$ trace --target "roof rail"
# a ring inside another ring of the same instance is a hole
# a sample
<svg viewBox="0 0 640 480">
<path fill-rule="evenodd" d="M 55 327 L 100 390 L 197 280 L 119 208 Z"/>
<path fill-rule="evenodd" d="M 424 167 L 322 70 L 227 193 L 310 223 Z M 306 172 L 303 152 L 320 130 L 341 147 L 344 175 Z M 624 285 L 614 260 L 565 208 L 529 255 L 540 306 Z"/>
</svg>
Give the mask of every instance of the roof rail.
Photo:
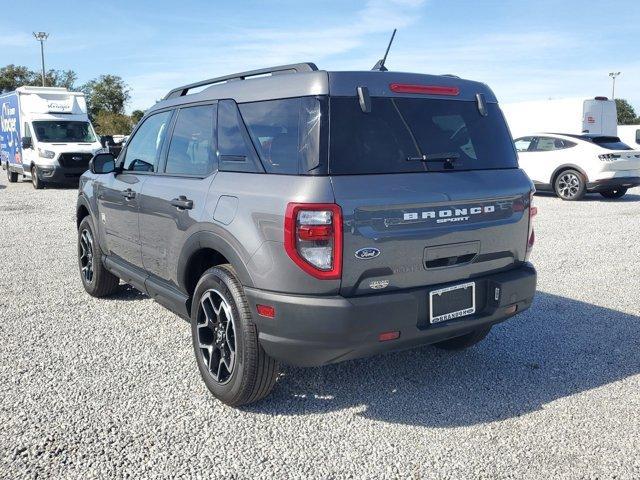
<svg viewBox="0 0 640 480">
<path fill-rule="evenodd" d="M 249 77 L 271 74 L 273 75 L 287 73 L 298 73 L 309 72 L 318 70 L 317 66 L 312 62 L 284 65 L 260 69 L 237 73 L 205 80 L 182 86 L 171 90 L 164 98 L 164 100 L 180 97 L 188 94 L 189 90 L 200 87 L 229 81 L 244 80 Z"/>
</svg>

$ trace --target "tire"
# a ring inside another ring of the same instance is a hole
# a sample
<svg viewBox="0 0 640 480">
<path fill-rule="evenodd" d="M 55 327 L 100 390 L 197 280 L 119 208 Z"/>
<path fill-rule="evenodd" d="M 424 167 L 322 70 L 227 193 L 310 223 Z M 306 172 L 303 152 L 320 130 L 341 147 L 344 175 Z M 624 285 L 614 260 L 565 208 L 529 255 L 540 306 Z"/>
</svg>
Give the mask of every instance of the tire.
<svg viewBox="0 0 640 480">
<path fill-rule="evenodd" d="M 9 169 L 9 164 L 5 165 L 7 176 L 8 182 L 11 183 L 16 183 L 18 180 L 18 173 L 14 172 Z"/>
<path fill-rule="evenodd" d="M 251 311 L 242 286 L 238 280 L 234 270 L 230 265 L 224 264 L 205 271 L 195 288 L 191 318 L 193 344 L 197 365 L 204 383 L 213 395 L 225 404 L 235 407 L 256 402 L 269 394 L 274 386 L 278 375 L 279 365 L 277 361 L 268 356 L 259 343 L 256 325 L 252 321 Z"/>
<path fill-rule="evenodd" d="M 491 326 L 475 330 L 467 334 L 442 341 L 434 344 L 435 347 L 447 350 L 462 350 L 470 347 L 480 342 L 488 335 L 491 330 Z"/>
<path fill-rule="evenodd" d="M 601 196 L 608 199 L 618 199 L 623 197 L 627 192 L 627 188 L 619 187 L 621 188 L 617 188 L 600 192 Z"/>
<path fill-rule="evenodd" d="M 78 263 L 81 280 L 86 291 L 90 295 L 98 298 L 107 296 L 115 292 L 119 289 L 119 278 L 107 271 L 102 262 L 102 251 L 98 242 L 91 216 L 87 216 L 81 221 L 78 231 Z"/>
<path fill-rule="evenodd" d="M 35 165 L 31 167 L 31 178 L 32 184 L 35 189 L 43 189 L 45 185 L 45 183 L 39 179 L 38 175 L 37 174 L 37 168 Z"/>
<path fill-rule="evenodd" d="M 586 193 L 586 183 L 582 174 L 575 170 L 564 170 L 558 174 L 554 182 L 554 190 L 557 196 L 563 200 L 570 201 L 574 201 L 582 199 Z"/>
</svg>

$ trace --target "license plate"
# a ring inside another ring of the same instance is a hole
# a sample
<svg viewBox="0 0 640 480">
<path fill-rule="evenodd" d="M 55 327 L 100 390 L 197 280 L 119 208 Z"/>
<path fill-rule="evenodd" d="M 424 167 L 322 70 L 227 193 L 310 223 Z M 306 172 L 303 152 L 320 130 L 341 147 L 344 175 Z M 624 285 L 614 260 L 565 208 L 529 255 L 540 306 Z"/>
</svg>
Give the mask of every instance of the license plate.
<svg viewBox="0 0 640 480">
<path fill-rule="evenodd" d="M 467 283 L 453 286 L 431 291 L 429 295 L 430 319 L 431 324 L 438 323 L 457 318 L 469 315 L 474 314 L 476 310 L 475 299 L 475 282 L 469 282 Z"/>
</svg>

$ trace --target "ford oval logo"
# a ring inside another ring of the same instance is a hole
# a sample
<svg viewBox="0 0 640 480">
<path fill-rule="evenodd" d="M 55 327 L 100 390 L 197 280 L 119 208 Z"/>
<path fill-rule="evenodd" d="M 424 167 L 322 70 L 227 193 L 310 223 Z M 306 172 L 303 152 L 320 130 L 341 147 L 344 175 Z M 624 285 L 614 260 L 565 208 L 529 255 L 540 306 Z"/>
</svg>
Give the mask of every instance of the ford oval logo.
<svg viewBox="0 0 640 480">
<path fill-rule="evenodd" d="M 359 259 L 372 259 L 378 257 L 381 253 L 379 249 L 372 247 L 366 247 L 360 249 L 355 252 L 355 257 Z"/>
</svg>

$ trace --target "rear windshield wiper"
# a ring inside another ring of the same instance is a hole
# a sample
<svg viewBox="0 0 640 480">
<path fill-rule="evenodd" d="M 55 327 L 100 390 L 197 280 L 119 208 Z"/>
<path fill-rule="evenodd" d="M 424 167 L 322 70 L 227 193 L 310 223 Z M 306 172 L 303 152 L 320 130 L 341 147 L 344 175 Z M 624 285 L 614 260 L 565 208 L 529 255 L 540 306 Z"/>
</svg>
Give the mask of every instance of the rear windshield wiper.
<svg viewBox="0 0 640 480">
<path fill-rule="evenodd" d="M 422 154 L 421 156 L 411 156 L 407 157 L 407 161 L 420 161 L 425 163 L 438 162 L 443 162 L 443 167 L 446 169 L 453 169 L 455 161 L 460 158 L 459 154 L 451 152 L 451 153 Z"/>
</svg>

